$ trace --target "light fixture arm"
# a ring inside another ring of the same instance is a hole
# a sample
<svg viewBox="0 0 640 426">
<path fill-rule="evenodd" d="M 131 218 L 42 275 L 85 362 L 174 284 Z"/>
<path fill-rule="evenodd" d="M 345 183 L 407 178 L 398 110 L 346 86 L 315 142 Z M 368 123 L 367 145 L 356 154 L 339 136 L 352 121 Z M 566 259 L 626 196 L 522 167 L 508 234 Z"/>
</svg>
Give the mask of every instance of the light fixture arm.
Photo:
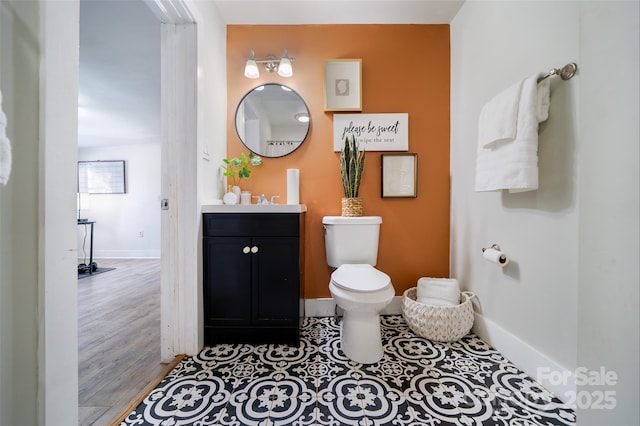
<svg viewBox="0 0 640 426">
<path fill-rule="evenodd" d="M 255 62 L 258 63 L 278 63 L 282 60 L 274 56 L 271 55 L 264 59 L 255 59 Z M 296 61 L 295 60 L 295 58 L 291 57 L 287 58 L 292 62 Z"/>
<path fill-rule="evenodd" d="M 278 71 L 278 74 L 284 77 L 289 77 L 292 75 L 291 62 L 295 62 L 295 58 L 288 56 L 286 48 L 282 58 L 279 58 L 273 55 L 269 55 L 263 59 L 255 59 L 253 50 L 252 48 L 250 56 L 245 67 L 245 76 L 249 78 L 256 78 L 260 75 L 257 69 L 250 69 L 254 72 L 248 73 L 247 71 L 248 67 L 253 66 L 253 64 L 263 64 L 266 71 L 269 72 L 273 72 Z M 286 64 L 286 67 L 281 66 Z"/>
</svg>

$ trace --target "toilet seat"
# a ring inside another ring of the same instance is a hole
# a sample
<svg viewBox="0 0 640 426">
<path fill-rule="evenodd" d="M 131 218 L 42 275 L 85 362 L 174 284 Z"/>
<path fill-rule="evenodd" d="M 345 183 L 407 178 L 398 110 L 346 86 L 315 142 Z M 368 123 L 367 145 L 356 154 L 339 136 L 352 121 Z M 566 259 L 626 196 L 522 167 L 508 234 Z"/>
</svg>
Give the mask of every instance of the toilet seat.
<svg viewBox="0 0 640 426">
<path fill-rule="evenodd" d="M 343 264 L 334 271 L 331 275 L 331 283 L 337 287 L 348 291 L 361 292 L 373 292 L 385 289 L 392 284 L 389 276 L 368 264 Z"/>
</svg>

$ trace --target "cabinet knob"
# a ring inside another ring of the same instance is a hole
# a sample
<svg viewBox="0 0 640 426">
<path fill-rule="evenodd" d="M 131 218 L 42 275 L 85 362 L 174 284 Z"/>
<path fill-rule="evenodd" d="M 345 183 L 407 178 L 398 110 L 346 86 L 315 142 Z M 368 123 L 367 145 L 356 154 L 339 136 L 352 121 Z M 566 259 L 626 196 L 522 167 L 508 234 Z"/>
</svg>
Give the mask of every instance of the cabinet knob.
<svg viewBox="0 0 640 426">
<path fill-rule="evenodd" d="M 253 246 L 251 249 L 251 252 L 255 254 L 256 253 L 258 252 L 258 248 L 257 246 Z"/>
<path fill-rule="evenodd" d="M 245 246 L 242 250 L 244 254 L 248 254 L 251 250 L 249 246 Z"/>
</svg>

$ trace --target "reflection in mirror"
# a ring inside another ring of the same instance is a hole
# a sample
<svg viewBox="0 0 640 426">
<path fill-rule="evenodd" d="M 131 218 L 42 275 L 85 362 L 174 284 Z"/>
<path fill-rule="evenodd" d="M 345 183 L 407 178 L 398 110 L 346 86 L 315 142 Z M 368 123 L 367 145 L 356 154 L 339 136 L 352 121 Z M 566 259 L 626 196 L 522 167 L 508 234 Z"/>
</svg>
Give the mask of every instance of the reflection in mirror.
<svg viewBox="0 0 640 426">
<path fill-rule="evenodd" d="M 309 111 L 303 99 L 294 91 L 290 88 L 276 83 L 269 83 L 254 88 L 245 95 L 239 104 L 236 111 L 235 125 L 238 136 L 245 146 L 256 154 L 266 157 L 281 157 L 289 154 L 299 147 L 305 139 L 309 130 Z"/>
</svg>

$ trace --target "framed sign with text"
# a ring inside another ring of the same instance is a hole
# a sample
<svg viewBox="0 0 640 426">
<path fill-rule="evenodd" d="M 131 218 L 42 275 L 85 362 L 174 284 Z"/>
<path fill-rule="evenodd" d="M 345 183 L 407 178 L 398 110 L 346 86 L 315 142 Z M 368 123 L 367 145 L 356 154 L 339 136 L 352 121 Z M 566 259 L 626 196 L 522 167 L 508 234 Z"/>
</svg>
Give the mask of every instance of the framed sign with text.
<svg viewBox="0 0 640 426">
<path fill-rule="evenodd" d="M 334 144 L 334 151 L 339 152 L 343 146 L 346 135 L 353 135 L 359 144 L 361 149 L 368 151 L 408 151 L 408 113 L 384 113 L 382 114 L 334 114 L 333 118 Z"/>
</svg>

